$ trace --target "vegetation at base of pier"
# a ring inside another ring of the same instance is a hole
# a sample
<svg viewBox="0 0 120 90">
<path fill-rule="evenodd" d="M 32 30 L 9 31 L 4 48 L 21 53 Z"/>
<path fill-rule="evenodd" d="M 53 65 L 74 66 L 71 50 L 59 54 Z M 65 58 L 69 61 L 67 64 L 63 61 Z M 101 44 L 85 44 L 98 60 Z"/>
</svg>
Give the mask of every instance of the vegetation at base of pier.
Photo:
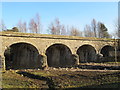
<svg viewBox="0 0 120 90">
<path fill-rule="evenodd" d="M 120 71 L 118 70 L 86 70 L 82 69 L 66 68 L 48 68 L 50 69 L 42 70 L 29 69 L 25 70 L 9 70 L 2 73 L 3 78 L 1 79 L 3 80 L 2 83 L 3 88 L 119 88 L 120 84 L 120 79 L 117 78 L 120 77 Z"/>
</svg>

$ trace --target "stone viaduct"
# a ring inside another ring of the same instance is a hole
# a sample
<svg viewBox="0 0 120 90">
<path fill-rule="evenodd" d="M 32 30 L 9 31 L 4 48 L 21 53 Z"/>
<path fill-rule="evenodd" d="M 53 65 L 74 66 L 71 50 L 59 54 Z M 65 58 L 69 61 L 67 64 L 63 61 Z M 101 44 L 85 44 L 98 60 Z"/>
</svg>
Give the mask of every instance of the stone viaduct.
<svg viewBox="0 0 120 90">
<path fill-rule="evenodd" d="M 78 65 L 79 63 L 92 62 L 106 62 L 106 60 L 109 61 L 114 61 L 115 54 L 114 52 L 115 50 L 119 50 L 118 45 L 118 40 L 110 39 L 109 39 L 89 38 L 72 36 L 66 36 L 52 35 L 32 34 L 25 33 L 11 32 L 0 32 L 0 41 L 1 45 L 0 50 L 0 55 L 2 67 L 4 69 L 26 69 L 30 68 L 30 69 L 34 68 L 51 67 L 69 67 L 74 65 Z"/>
</svg>

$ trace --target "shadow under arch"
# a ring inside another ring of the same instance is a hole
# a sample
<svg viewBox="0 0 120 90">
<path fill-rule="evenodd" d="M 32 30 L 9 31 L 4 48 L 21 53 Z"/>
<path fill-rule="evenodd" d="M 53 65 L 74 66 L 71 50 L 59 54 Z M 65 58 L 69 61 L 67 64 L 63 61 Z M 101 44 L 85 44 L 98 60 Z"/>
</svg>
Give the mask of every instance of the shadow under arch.
<svg viewBox="0 0 120 90">
<path fill-rule="evenodd" d="M 54 44 L 50 46 L 46 49 L 47 61 L 49 67 L 65 67 L 69 66 L 73 64 L 72 59 L 72 53 L 70 49 L 70 48 L 63 44 L 59 43 L 55 44 Z"/>
<path fill-rule="evenodd" d="M 102 48 L 100 51 L 100 52 L 103 56 L 104 57 L 108 57 L 112 56 L 113 53 L 111 52 L 116 50 L 115 49 L 113 46 L 107 45 L 103 47 Z"/>
<path fill-rule="evenodd" d="M 96 52 L 95 48 L 91 45 L 87 44 L 80 46 L 77 51 L 77 53 L 79 56 L 79 62 L 81 63 L 92 62 L 96 62 Z"/>
<path fill-rule="evenodd" d="M 42 57 L 39 53 L 36 47 L 31 44 L 23 42 L 17 42 L 19 43 L 15 43 L 11 45 L 5 50 L 4 54 L 5 58 L 5 62 L 6 68 L 7 70 L 12 69 L 31 69 L 40 68 L 41 66 L 41 57 Z"/>
<path fill-rule="evenodd" d="M 120 62 L 120 45 L 118 47 L 117 54 L 118 58 L 117 56 L 117 61 Z"/>
</svg>

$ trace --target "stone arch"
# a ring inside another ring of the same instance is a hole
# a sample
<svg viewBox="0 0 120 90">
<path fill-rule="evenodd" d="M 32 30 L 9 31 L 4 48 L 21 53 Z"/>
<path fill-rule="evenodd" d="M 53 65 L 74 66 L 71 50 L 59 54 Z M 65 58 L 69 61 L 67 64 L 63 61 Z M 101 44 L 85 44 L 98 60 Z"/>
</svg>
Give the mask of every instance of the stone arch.
<svg viewBox="0 0 120 90">
<path fill-rule="evenodd" d="M 14 43 L 7 48 L 4 53 L 5 59 L 6 70 L 7 69 L 25 69 L 40 68 L 41 66 L 41 57 L 42 57 L 39 53 L 38 49 L 33 45 L 28 43 L 22 42 L 18 42 L 20 43 Z"/>
<path fill-rule="evenodd" d="M 19 41 L 7 42 L 4 43 L 5 47 L 6 46 L 3 50 L 4 51 L 12 45 L 15 44 L 20 43 L 24 43 L 29 44 L 35 47 L 38 51 L 40 54 L 39 48 L 34 42 L 21 40 Z"/>
<path fill-rule="evenodd" d="M 49 67 L 66 67 L 72 65 L 73 61 L 72 63 L 72 53 L 70 49 L 70 48 L 65 45 L 60 43 L 55 43 L 57 44 L 54 44 L 48 47 L 46 51 L 47 61 Z"/>
<path fill-rule="evenodd" d="M 102 56 L 104 57 L 108 57 L 113 56 L 112 53 L 113 55 L 112 51 L 115 51 L 115 48 L 114 47 L 109 45 L 105 45 L 105 47 L 104 45 L 100 51 L 100 54 L 104 55 Z"/>
<path fill-rule="evenodd" d="M 91 45 L 87 44 L 80 46 L 77 51 L 77 53 L 79 56 L 79 62 L 84 62 L 82 63 L 89 62 L 95 62 L 96 58 L 96 52 L 95 48 Z"/>
</svg>

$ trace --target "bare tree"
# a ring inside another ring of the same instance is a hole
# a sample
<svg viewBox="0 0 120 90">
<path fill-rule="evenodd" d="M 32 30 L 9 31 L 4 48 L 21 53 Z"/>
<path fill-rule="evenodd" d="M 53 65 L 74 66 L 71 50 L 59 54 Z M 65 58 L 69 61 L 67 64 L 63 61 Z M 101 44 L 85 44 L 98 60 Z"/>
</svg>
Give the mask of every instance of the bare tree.
<svg viewBox="0 0 120 90">
<path fill-rule="evenodd" d="M 97 37 L 97 23 L 95 19 L 93 19 L 91 23 L 91 28 L 94 34 L 94 37 Z"/>
<path fill-rule="evenodd" d="M 7 30 L 7 29 L 3 20 L 1 20 L 0 23 L 0 28 L 3 30 L 1 31 Z"/>
<path fill-rule="evenodd" d="M 55 21 L 56 29 L 56 34 L 59 35 L 61 34 L 61 27 L 60 22 L 58 18 L 57 17 Z"/>
<path fill-rule="evenodd" d="M 42 32 L 42 26 L 40 20 L 40 16 L 37 12 L 35 19 L 35 20 L 37 27 L 37 31 L 39 34 L 41 30 Z"/>
<path fill-rule="evenodd" d="M 116 38 L 120 38 L 120 18 L 119 18 L 115 20 L 114 23 L 114 32 L 112 34 L 113 37 Z"/>
<path fill-rule="evenodd" d="M 118 23 L 117 19 L 116 19 L 113 24 L 114 28 L 114 31 L 112 33 L 112 37 L 114 38 L 118 38 Z"/>
<path fill-rule="evenodd" d="M 56 29 L 54 25 L 53 24 L 52 22 L 50 26 L 49 25 L 50 34 L 54 34 L 55 36 L 56 32 Z"/>
<path fill-rule="evenodd" d="M 35 19 L 31 19 L 29 23 L 29 29 L 33 34 L 36 30 L 36 24 L 34 20 Z"/>
<path fill-rule="evenodd" d="M 27 29 L 26 22 L 22 22 L 20 19 L 17 25 L 19 31 L 22 32 L 27 32 Z"/>
<path fill-rule="evenodd" d="M 101 34 L 102 34 L 100 27 L 100 23 L 102 22 L 98 22 L 97 25 L 97 26 L 98 38 L 101 38 Z"/>
<path fill-rule="evenodd" d="M 67 35 L 67 33 L 66 29 L 64 25 L 62 25 L 61 28 L 61 35 Z"/>
<path fill-rule="evenodd" d="M 57 18 L 53 21 L 55 22 L 52 22 L 48 28 L 49 28 L 51 34 L 60 35 L 66 35 L 66 30 L 65 26 L 61 24 L 58 18 Z"/>
<path fill-rule="evenodd" d="M 40 33 L 41 29 L 40 17 L 39 14 L 36 14 L 35 18 L 32 18 L 29 23 L 29 30 L 33 33 Z"/>
<path fill-rule="evenodd" d="M 68 25 L 66 27 L 66 35 L 70 35 L 70 29 Z"/>
<path fill-rule="evenodd" d="M 84 29 L 84 36 L 87 37 L 94 37 L 94 33 L 91 29 L 90 25 L 86 25 Z"/>
<path fill-rule="evenodd" d="M 120 38 L 120 19 L 118 22 L 118 38 Z"/>
<path fill-rule="evenodd" d="M 82 36 L 82 32 L 76 28 L 74 27 L 73 26 L 70 30 L 70 35 L 73 36 Z"/>
</svg>

